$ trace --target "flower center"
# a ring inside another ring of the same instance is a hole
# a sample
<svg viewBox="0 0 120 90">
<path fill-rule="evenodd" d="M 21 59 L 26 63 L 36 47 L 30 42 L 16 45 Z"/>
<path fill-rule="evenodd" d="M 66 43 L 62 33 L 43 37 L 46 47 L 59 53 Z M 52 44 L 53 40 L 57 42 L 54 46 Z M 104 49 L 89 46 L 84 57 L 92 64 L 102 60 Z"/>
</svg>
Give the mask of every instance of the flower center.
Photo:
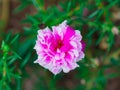
<svg viewBox="0 0 120 90">
<path fill-rule="evenodd" d="M 59 49 L 64 45 L 60 39 L 58 42 L 57 48 L 59 48 Z"/>
</svg>

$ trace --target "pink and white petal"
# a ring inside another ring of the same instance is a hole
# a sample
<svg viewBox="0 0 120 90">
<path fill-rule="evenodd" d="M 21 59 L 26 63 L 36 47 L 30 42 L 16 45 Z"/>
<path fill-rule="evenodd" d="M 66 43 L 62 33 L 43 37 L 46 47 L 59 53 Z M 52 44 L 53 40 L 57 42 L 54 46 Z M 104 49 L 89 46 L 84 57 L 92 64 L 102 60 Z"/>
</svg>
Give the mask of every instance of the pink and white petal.
<svg viewBox="0 0 120 90">
<path fill-rule="evenodd" d="M 53 69 L 48 69 L 55 75 L 56 75 L 62 71 L 62 68 L 58 67 L 54 67 Z"/>
<path fill-rule="evenodd" d="M 81 60 L 85 57 L 85 55 L 83 51 L 82 51 L 78 53 L 80 54 L 79 55 L 77 59 L 76 58 L 76 62 L 80 61 Z"/>
<path fill-rule="evenodd" d="M 65 31 L 66 31 L 64 35 L 64 41 L 67 41 L 71 39 L 73 35 L 74 36 L 75 35 L 75 31 L 72 27 L 68 26 L 67 26 Z"/>
</svg>

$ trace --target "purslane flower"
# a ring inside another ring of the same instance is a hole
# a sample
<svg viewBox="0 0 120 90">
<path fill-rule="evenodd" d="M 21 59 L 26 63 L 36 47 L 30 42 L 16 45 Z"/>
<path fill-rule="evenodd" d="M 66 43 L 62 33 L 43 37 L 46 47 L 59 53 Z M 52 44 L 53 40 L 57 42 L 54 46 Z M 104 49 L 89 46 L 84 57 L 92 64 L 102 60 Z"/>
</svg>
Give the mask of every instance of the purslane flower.
<svg viewBox="0 0 120 90">
<path fill-rule="evenodd" d="M 71 27 L 68 25 L 66 19 L 65 21 L 60 24 L 60 25 L 52 27 L 52 32 L 48 27 L 44 28 L 46 29 L 38 30 L 38 33 L 36 43 L 34 49 L 36 50 L 38 57 L 35 63 L 40 63 L 38 64 L 52 72 L 55 75 L 59 73 L 63 70 L 63 72 L 67 73 L 72 70 L 73 70 L 77 67 L 79 67 L 80 66 L 76 63 L 86 56 L 84 54 L 84 50 L 85 46 L 82 41 L 82 37 L 80 32 L 79 30 L 75 30 Z"/>
</svg>

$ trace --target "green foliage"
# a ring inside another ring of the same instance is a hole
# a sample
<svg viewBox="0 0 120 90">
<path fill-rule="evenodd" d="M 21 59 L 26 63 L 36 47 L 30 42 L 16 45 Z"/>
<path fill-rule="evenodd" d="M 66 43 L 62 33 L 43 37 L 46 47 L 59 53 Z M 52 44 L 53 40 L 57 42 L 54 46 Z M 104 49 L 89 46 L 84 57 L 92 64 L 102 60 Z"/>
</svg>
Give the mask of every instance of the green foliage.
<svg viewBox="0 0 120 90">
<path fill-rule="evenodd" d="M 106 89 L 107 81 L 112 78 L 117 77 L 120 75 L 119 71 L 120 65 L 120 59 L 119 54 L 120 48 L 116 48 L 114 47 L 115 43 L 115 35 L 112 30 L 115 25 L 119 31 L 120 27 L 119 25 L 118 27 L 112 19 L 112 9 L 115 7 L 119 7 L 120 5 L 120 1 L 118 0 L 67 0 L 63 1 L 61 0 L 58 4 L 50 5 L 47 8 L 45 4 L 45 0 L 20 0 L 21 4 L 16 9 L 15 7 L 14 13 L 18 13 L 20 12 L 30 5 L 33 5 L 36 10 L 37 10 L 36 14 L 32 15 L 27 14 L 25 18 L 19 23 L 22 24 L 30 24 L 29 28 L 28 26 L 23 27 L 23 32 L 19 34 L 13 35 L 13 32 L 5 33 L 3 39 L 1 47 L 0 62 L 0 90 L 11 90 L 13 85 L 15 88 L 15 90 L 21 90 L 22 86 L 21 86 L 25 80 L 27 78 L 35 74 L 37 78 L 38 83 L 33 84 L 33 90 L 63 90 L 67 89 L 74 90 L 102 90 Z M 79 63 L 80 67 L 73 71 L 68 74 L 67 74 L 60 73 L 59 75 L 55 76 L 51 75 L 48 71 L 43 69 L 38 66 L 33 64 L 34 60 L 37 58 L 34 50 L 33 49 L 35 43 L 37 32 L 37 30 L 47 26 L 51 28 L 52 26 L 57 25 L 63 21 L 67 19 L 69 24 L 76 29 L 81 31 L 83 38 L 86 43 L 86 47 L 85 52 L 86 57 L 81 61 Z M 72 72 L 74 73 L 72 77 L 70 77 L 71 83 L 73 78 L 75 80 L 79 82 L 73 86 L 75 87 L 71 88 L 64 86 L 62 86 L 63 81 L 64 82 L 68 82 L 64 80 L 67 75 L 72 74 Z M 105 74 L 106 70 L 110 68 L 116 68 L 114 69 L 118 71 L 117 72 Z M 103 51 L 100 47 L 101 43 L 103 43 L 107 44 L 107 48 Z M 33 70 L 31 74 L 29 74 L 25 68 L 27 67 L 28 69 L 29 67 Z M 102 41 L 105 39 L 104 43 Z M 63 80 L 62 82 L 59 81 Z"/>
<path fill-rule="evenodd" d="M 2 41 L 1 51 L 2 53 L 0 60 L 1 60 L 0 63 L 0 68 L 1 66 L 0 71 L 0 90 L 11 90 L 13 89 L 9 86 L 13 84 L 18 85 L 18 83 L 14 84 L 16 83 L 11 83 L 13 82 L 12 79 L 15 80 L 15 81 L 20 79 L 21 78 L 19 73 L 17 69 L 16 71 L 16 65 L 13 63 L 17 60 L 22 58 L 16 53 L 16 52 L 12 50 L 8 44 L 4 41 Z M 11 40 L 10 44 L 14 43 L 16 38 L 18 38 L 16 37 L 18 36 L 14 37 L 12 41 Z"/>
</svg>

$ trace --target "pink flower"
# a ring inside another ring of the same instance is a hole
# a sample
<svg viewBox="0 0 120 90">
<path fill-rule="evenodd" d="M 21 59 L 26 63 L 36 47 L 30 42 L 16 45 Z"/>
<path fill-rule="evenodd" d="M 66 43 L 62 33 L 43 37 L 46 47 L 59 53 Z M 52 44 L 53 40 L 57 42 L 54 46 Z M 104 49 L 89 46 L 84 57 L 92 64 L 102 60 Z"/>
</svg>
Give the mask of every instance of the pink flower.
<svg viewBox="0 0 120 90">
<path fill-rule="evenodd" d="M 34 62 L 39 64 L 50 71 L 55 75 L 59 73 L 63 70 L 63 72 L 68 73 L 69 71 L 74 69 L 80 66 L 76 63 L 79 61 L 85 56 L 83 51 L 84 47 L 84 45 L 82 45 L 82 37 L 79 30 L 74 30 L 74 29 L 65 23 L 68 21 L 65 21 L 60 24 L 61 25 L 55 26 L 53 26 L 52 29 L 54 31 L 51 31 L 47 26 L 46 28 L 42 30 L 38 30 L 38 32 L 36 44 L 34 48 L 36 51 L 38 55 L 38 59 Z"/>
</svg>

